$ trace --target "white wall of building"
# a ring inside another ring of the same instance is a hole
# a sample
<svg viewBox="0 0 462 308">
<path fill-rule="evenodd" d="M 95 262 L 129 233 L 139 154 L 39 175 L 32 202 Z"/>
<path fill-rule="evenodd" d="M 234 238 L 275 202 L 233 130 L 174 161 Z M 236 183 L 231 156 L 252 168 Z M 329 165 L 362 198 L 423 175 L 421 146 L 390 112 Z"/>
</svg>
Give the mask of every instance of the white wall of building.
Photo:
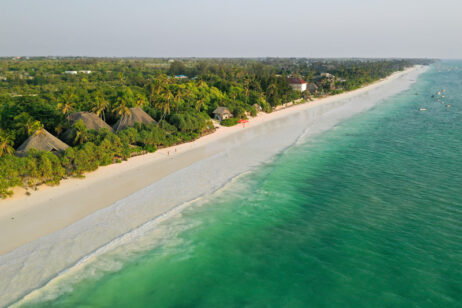
<svg viewBox="0 0 462 308">
<path fill-rule="evenodd" d="M 305 83 L 301 83 L 303 84 L 290 84 L 293 89 L 293 90 L 303 92 L 307 89 L 307 84 Z"/>
</svg>

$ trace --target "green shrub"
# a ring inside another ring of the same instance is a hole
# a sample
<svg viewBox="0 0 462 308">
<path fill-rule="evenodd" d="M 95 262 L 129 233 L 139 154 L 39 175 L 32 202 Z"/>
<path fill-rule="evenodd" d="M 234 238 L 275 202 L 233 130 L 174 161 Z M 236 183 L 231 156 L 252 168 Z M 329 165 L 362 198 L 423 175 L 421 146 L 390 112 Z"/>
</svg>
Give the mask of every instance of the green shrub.
<svg viewBox="0 0 462 308">
<path fill-rule="evenodd" d="M 253 118 L 254 117 L 257 115 L 257 111 L 255 107 L 253 106 L 251 106 L 250 109 L 250 114 Z"/>
<path fill-rule="evenodd" d="M 149 151 L 147 152 L 152 153 L 156 151 L 157 151 L 157 147 L 154 145 L 148 145 L 144 147 L 144 150 Z"/>
<path fill-rule="evenodd" d="M 18 157 L 11 155 L 6 155 L 0 158 L 0 198 L 6 198 L 12 194 L 11 187 L 17 186 L 21 184 L 21 178 L 19 170 L 20 166 Z"/>
<path fill-rule="evenodd" d="M 222 120 L 220 123 L 221 125 L 231 127 L 229 126 L 233 126 L 237 124 L 239 120 L 238 118 L 227 118 L 229 119 Z"/>
<path fill-rule="evenodd" d="M 184 132 L 200 132 L 207 128 L 210 118 L 206 114 L 200 113 L 194 113 L 178 113 L 171 116 L 170 121 L 174 126 L 178 128 L 179 131 Z"/>
</svg>

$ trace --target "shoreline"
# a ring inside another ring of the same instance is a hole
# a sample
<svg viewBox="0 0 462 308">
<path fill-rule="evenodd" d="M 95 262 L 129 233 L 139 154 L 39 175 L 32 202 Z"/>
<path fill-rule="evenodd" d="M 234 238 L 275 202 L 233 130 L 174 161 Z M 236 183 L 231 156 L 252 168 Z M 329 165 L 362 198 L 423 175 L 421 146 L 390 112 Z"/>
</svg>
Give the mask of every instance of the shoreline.
<svg viewBox="0 0 462 308">
<path fill-rule="evenodd" d="M 251 118 L 244 128 L 241 124 L 230 127 L 220 126 L 215 132 L 202 137 L 192 142 L 182 144 L 131 158 L 121 163 L 101 167 L 94 171 L 86 174 L 84 179 L 73 178 L 65 179 L 57 186 L 51 186 L 41 185 L 37 191 L 32 190 L 30 195 L 26 195 L 26 189 L 19 187 L 15 188 L 13 197 L 0 201 L 0 233 L 14 235 L 6 240 L 3 236 L 0 240 L 0 255 L 5 254 L 27 243 L 66 227 L 98 210 L 105 208 L 116 202 L 165 177 L 207 157 L 196 151 L 222 139 L 271 121 L 308 109 L 357 96 L 418 69 L 420 65 L 400 72 L 396 72 L 385 78 L 358 89 L 340 94 L 321 98 L 288 107 L 269 113 L 259 113 L 257 117 Z M 112 188 L 108 189 L 107 181 L 109 180 Z"/>
<path fill-rule="evenodd" d="M 240 125 L 227 128 L 221 128 L 215 133 L 177 147 L 177 153 L 168 157 L 165 149 L 154 153 L 135 157 L 124 163 L 107 166 L 89 174 L 86 180 L 72 179 L 60 186 L 43 189 L 26 198 L 14 198 L 7 209 L 21 215 L 11 222 L 7 211 L 0 209 L 0 233 L 9 235 L 0 238 L 0 272 L 0 307 L 14 303 L 44 286 L 55 281 L 73 269 L 82 267 L 96 259 L 99 253 L 109 252 L 128 243 L 141 244 L 140 249 L 144 247 L 141 242 L 154 239 L 144 238 L 145 229 L 155 228 L 157 221 L 167 219 L 173 215 L 181 215 L 182 210 L 197 202 L 206 202 L 210 196 L 220 192 L 229 182 L 243 174 L 264 166 L 285 150 L 335 126 L 343 120 L 374 107 L 389 98 L 408 89 L 427 68 L 418 66 L 357 90 L 288 108 L 281 111 L 256 117 L 244 128 Z"/>
</svg>

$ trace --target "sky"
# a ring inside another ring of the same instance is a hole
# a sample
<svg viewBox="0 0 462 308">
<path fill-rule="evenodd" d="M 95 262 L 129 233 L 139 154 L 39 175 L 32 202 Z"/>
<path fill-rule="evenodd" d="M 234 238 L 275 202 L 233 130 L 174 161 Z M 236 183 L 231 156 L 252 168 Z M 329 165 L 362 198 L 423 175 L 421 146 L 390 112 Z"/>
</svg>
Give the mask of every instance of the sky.
<svg viewBox="0 0 462 308">
<path fill-rule="evenodd" d="M 371 57 L 375 58 L 392 57 L 462 58 L 462 0 L 239 0 L 12 0 L 0 0 L 0 56 L 95 56 L 118 57 Z"/>
</svg>

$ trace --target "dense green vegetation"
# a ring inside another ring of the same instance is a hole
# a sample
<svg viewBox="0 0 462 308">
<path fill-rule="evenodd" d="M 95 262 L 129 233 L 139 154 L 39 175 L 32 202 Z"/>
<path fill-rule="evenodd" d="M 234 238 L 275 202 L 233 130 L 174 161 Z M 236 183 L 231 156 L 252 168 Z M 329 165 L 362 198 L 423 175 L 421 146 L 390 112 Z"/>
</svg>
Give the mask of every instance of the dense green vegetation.
<svg viewBox="0 0 462 308">
<path fill-rule="evenodd" d="M 226 126 L 233 126 L 237 124 L 238 122 L 238 118 L 227 118 L 229 119 L 225 119 L 221 121 L 221 125 Z"/>
<path fill-rule="evenodd" d="M 43 183 L 56 184 L 64 177 L 81 176 L 84 172 L 94 170 L 101 166 L 124 160 L 135 154 L 154 151 L 158 148 L 193 140 L 214 129 L 210 119 L 218 106 L 227 106 L 234 115 L 234 119 L 226 120 L 223 125 L 233 125 L 240 118 L 256 114 L 254 104 L 258 104 L 266 112 L 271 112 L 273 107 L 298 98 L 333 94 L 352 89 L 386 76 L 393 72 L 422 61 L 414 60 L 343 60 L 271 59 L 184 59 L 180 60 L 154 59 L 42 58 L 22 59 L 0 59 L 0 196 L 7 196 L 11 187 L 19 185 L 32 186 Z M 99 131 L 88 130 L 82 122 L 70 123 L 69 116 L 74 111 L 86 111 L 95 113 L 112 126 L 120 117 L 129 114 L 129 107 L 140 107 L 156 120 L 157 124 L 135 126 L 115 133 L 103 129 Z M 42 127 L 64 141 L 64 132 L 71 127 L 73 136 L 66 141 L 71 147 L 61 153 L 55 154 L 38 151 L 29 151 L 25 157 L 15 157 L 15 150 L 29 137 Z M 292 90 L 286 79 L 288 75 L 300 77 L 317 86 L 316 90 L 300 93 Z M 336 76 L 328 78 L 321 74 L 327 72 Z M 81 71 L 73 74 L 65 71 Z"/>
</svg>

